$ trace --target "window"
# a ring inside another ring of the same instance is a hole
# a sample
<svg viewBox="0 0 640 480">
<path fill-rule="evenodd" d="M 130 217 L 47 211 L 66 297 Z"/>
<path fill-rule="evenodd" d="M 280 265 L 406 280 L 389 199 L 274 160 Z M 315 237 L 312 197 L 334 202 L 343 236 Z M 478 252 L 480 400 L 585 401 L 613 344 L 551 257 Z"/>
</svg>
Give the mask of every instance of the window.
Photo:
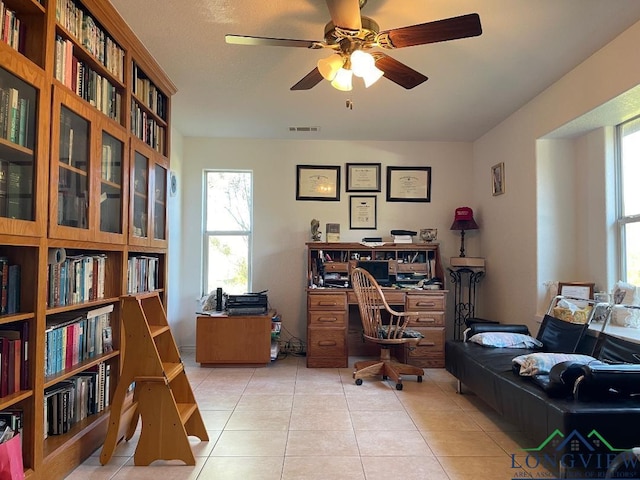
<svg viewBox="0 0 640 480">
<path fill-rule="evenodd" d="M 636 118 L 620 125 L 618 129 L 619 147 L 619 163 L 618 167 L 619 181 L 619 192 L 618 196 L 619 208 L 618 220 L 620 239 L 620 264 L 621 278 L 632 284 L 640 286 L 640 186 L 638 182 L 640 178 L 640 118 Z"/>
<path fill-rule="evenodd" d="M 204 277 L 203 281 L 204 293 L 208 293 L 218 288 L 229 294 L 241 294 L 251 291 L 251 271 L 250 267 L 252 238 L 252 172 L 240 171 L 205 170 L 204 178 L 205 188 L 204 269 Z"/>
</svg>

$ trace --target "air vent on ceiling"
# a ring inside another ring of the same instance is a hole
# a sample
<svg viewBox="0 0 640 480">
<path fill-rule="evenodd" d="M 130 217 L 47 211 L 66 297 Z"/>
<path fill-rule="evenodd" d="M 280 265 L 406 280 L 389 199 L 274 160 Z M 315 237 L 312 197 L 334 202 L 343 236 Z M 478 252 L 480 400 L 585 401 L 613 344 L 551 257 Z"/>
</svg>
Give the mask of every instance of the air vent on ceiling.
<svg viewBox="0 0 640 480">
<path fill-rule="evenodd" d="M 320 131 L 320 127 L 316 126 L 290 126 L 289 129 L 290 132 L 309 132 L 316 133 Z"/>
</svg>

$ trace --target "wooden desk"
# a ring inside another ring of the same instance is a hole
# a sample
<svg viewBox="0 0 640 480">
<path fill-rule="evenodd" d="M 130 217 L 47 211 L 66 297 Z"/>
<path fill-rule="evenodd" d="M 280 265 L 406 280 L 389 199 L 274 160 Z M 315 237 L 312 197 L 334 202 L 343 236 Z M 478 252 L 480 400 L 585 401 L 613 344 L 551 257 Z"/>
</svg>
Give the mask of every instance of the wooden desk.
<svg viewBox="0 0 640 480">
<path fill-rule="evenodd" d="M 228 315 L 224 313 L 218 313 L 214 315 L 198 315 L 196 321 L 196 361 L 203 366 L 230 366 L 234 365 L 251 366 L 265 366 L 271 362 L 271 324 L 276 312 L 272 310 L 266 314 L 258 315 Z"/>
<path fill-rule="evenodd" d="M 352 289 L 329 288 L 321 289 L 308 288 L 307 293 L 307 345 L 307 367 L 324 367 L 343 368 L 348 367 L 348 355 L 361 356 L 379 355 L 379 349 L 368 342 L 364 343 L 361 336 L 362 328 L 355 295 Z M 422 367 L 444 367 L 445 315 L 446 290 L 384 289 L 385 297 L 390 305 L 404 311 L 417 311 L 425 313 L 409 323 L 408 328 L 420 331 L 424 336 L 414 349 L 400 348 L 393 352 L 399 361 Z"/>
</svg>

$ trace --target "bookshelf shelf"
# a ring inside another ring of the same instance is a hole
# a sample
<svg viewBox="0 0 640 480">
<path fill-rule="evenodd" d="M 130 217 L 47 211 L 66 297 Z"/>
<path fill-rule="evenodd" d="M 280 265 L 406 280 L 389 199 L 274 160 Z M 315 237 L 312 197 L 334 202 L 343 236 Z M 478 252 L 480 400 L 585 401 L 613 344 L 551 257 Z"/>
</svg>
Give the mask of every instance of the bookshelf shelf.
<svg viewBox="0 0 640 480">
<path fill-rule="evenodd" d="M 25 476 L 28 480 L 61 479 L 103 444 L 107 430 L 109 406 L 121 372 L 123 332 L 120 299 L 128 290 L 130 257 L 151 257 L 154 266 L 151 281 L 147 275 L 137 288 L 150 289 L 166 297 L 166 227 L 167 203 L 165 182 L 169 167 L 170 102 L 176 87 L 107 0 L 3 0 L 2 4 L 16 20 L 19 41 L 13 45 L 0 41 L 0 112 L 14 112 L 13 117 L 0 115 L 0 259 L 7 258 L 14 274 L 19 271 L 19 290 L 12 288 L 12 299 L 20 302 L 15 312 L 3 314 L 0 302 L 0 337 L 8 337 L 1 331 L 18 329 L 27 362 L 20 372 L 20 386 L 0 398 L 0 409 L 23 415 L 22 451 Z M 53 319 L 103 307 L 111 304 L 110 325 L 114 350 L 90 357 L 79 355 L 55 373 L 46 374 L 47 331 Z M 65 249 L 68 258 L 81 255 L 104 258 L 102 294 L 98 296 L 93 277 L 84 277 L 83 295 L 65 303 L 52 301 L 56 293 L 49 287 L 56 267 L 49 266 L 51 249 Z M 79 414 L 67 419 L 64 428 L 54 433 L 48 418 L 49 410 L 74 392 L 72 382 L 77 386 L 89 384 L 81 376 L 93 378 L 101 390 L 96 399 L 102 403 L 86 419 Z M 138 153 L 146 159 L 146 175 L 139 195 L 134 192 L 134 162 Z M 135 131 L 130 112 L 133 107 L 153 128 Z M 136 220 L 144 226 L 144 236 L 133 235 L 133 211 L 144 214 Z M 130 397 L 122 416 L 133 416 Z M 100 83 L 101 87 L 88 90 L 88 81 Z M 134 65 L 141 84 L 134 83 Z M 0 394 L 6 392 L 0 375 Z"/>
</svg>

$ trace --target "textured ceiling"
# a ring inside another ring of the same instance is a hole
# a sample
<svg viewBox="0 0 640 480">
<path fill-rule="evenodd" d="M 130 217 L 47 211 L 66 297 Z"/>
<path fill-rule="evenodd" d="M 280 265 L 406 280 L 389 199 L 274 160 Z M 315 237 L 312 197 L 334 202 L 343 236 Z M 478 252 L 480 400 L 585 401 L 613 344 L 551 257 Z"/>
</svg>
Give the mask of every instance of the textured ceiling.
<svg viewBox="0 0 640 480">
<path fill-rule="evenodd" d="M 430 80 L 408 91 L 384 78 L 368 89 L 358 82 L 352 92 L 338 92 L 325 81 L 308 91 L 290 91 L 290 87 L 315 67 L 318 59 L 328 56 L 328 51 L 299 48 L 228 45 L 223 38 L 226 33 L 322 41 L 324 25 L 330 20 L 324 0 L 154 0 L 111 0 L 115 6 L 179 89 L 173 100 L 173 126 L 185 136 L 272 138 L 294 139 L 471 141 L 476 139 L 640 19 L 640 0 L 369 0 L 361 13 L 374 19 L 384 30 L 477 12 L 484 28 L 482 36 L 394 50 L 387 54 L 428 76 Z M 289 132 L 291 126 L 320 127 L 317 133 Z M 347 100 L 353 101 L 353 110 L 345 107 Z"/>
</svg>

